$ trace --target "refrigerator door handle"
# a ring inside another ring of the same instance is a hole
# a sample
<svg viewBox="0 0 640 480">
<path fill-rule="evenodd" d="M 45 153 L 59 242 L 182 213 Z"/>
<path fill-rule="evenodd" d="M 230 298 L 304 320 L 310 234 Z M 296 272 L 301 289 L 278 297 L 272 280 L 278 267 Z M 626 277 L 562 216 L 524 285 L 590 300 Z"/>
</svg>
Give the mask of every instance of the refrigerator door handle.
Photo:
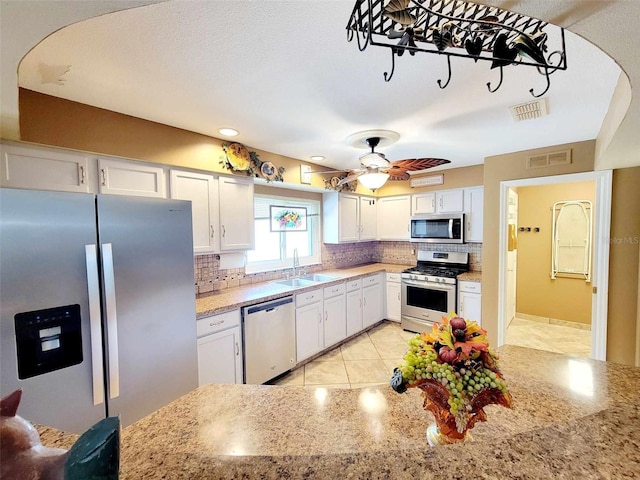
<svg viewBox="0 0 640 480">
<path fill-rule="evenodd" d="M 104 403 L 104 383 L 102 335 L 100 305 L 100 295 L 98 274 L 97 251 L 95 244 L 85 245 L 85 250 L 89 307 L 92 372 L 93 394 L 93 402 L 95 406 Z"/>
<path fill-rule="evenodd" d="M 108 345 L 109 395 L 111 399 L 115 398 L 119 396 L 119 359 L 118 350 L 117 317 L 115 291 L 115 283 L 113 263 L 112 243 L 102 244 L 102 263 L 104 278 L 104 286 Z"/>
</svg>

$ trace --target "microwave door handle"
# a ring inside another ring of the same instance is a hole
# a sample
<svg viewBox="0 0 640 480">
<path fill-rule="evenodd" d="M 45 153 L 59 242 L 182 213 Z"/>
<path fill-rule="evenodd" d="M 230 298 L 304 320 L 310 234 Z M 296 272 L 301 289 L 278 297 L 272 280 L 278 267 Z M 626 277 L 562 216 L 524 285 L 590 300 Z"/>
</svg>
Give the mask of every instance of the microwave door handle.
<svg viewBox="0 0 640 480">
<path fill-rule="evenodd" d="M 449 219 L 448 224 L 448 233 L 449 237 L 447 238 L 453 239 L 453 224 L 454 220 L 453 219 Z"/>
</svg>

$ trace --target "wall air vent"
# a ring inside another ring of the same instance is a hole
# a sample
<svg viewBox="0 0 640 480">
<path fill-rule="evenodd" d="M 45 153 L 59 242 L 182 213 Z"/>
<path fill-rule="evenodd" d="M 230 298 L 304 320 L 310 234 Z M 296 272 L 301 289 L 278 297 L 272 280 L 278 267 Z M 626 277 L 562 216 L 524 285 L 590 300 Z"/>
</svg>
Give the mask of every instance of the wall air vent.
<svg viewBox="0 0 640 480">
<path fill-rule="evenodd" d="M 548 114 L 549 112 L 547 98 L 542 98 L 537 100 L 509 107 L 510 112 L 515 123 L 516 122 L 526 120 L 539 118 Z"/>
<path fill-rule="evenodd" d="M 571 149 L 568 150 L 553 152 L 546 154 L 534 155 L 527 157 L 526 166 L 527 169 L 563 165 L 567 165 L 571 163 Z"/>
</svg>

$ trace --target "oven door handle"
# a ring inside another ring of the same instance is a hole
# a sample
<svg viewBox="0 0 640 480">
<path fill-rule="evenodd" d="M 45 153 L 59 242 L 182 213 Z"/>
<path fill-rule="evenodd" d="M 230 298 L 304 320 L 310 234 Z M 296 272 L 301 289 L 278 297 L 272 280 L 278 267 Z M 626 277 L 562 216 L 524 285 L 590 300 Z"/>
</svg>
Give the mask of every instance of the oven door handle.
<svg viewBox="0 0 640 480">
<path fill-rule="evenodd" d="M 455 285 L 449 284 L 444 284 L 428 282 L 417 282 L 415 281 L 402 279 L 402 284 L 407 285 L 419 287 L 427 289 L 446 291 L 455 291 L 456 288 Z"/>
</svg>

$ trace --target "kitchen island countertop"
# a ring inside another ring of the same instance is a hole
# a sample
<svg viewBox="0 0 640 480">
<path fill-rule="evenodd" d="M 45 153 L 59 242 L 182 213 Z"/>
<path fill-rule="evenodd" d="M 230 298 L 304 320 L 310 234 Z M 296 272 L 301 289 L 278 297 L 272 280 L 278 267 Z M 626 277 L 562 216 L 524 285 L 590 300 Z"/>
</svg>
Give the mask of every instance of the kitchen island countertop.
<svg viewBox="0 0 640 480">
<path fill-rule="evenodd" d="M 398 273 L 410 267 L 410 265 L 375 263 L 371 264 L 341 269 L 330 269 L 315 273 L 335 277 L 333 281 L 320 282 L 304 287 L 291 287 L 279 284 L 274 280 L 244 286 L 229 288 L 213 293 L 199 296 L 196 300 L 196 315 L 198 319 L 226 311 L 290 295 L 328 286 L 346 280 L 360 278 L 367 275 L 382 272 Z"/>
<path fill-rule="evenodd" d="M 387 384 L 352 390 L 289 386 L 211 385 L 202 386 L 123 430 L 121 454 L 121 479 L 305 478 L 333 479 L 337 478 L 516 479 L 568 479 L 637 478 L 640 474 L 640 368 L 590 360 L 512 346 L 499 348 L 502 369 L 513 397 L 514 408 L 510 410 L 494 405 L 486 407 L 488 422 L 479 424 L 472 430 L 473 440 L 464 444 L 431 448 L 426 443 L 425 429 L 433 420 L 432 414 L 423 410 L 421 394 L 415 388 L 399 396 Z M 64 435 L 49 429 L 41 429 L 43 444 L 64 445 Z"/>
</svg>

